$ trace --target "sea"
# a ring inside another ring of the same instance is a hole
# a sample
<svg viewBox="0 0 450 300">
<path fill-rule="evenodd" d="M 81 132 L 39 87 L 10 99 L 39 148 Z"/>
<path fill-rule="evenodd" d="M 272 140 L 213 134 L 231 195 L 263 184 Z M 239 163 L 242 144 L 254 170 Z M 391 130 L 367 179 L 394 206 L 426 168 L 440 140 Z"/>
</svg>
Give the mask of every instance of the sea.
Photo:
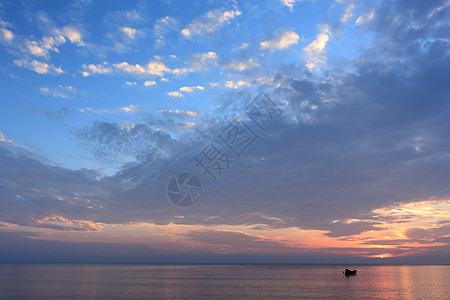
<svg viewBox="0 0 450 300">
<path fill-rule="evenodd" d="M 357 275 L 345 277 L 342 272 L 348 266 L 334 265 L 316 265 L 228 264 L 224 265 L 216 264 L 161 265 L 155 264 L 0 264 L 0 299 L 115 299 L 450 299 L 450 265 L 364 265 L 350 266 L 357 269 Z"/>
</svg>

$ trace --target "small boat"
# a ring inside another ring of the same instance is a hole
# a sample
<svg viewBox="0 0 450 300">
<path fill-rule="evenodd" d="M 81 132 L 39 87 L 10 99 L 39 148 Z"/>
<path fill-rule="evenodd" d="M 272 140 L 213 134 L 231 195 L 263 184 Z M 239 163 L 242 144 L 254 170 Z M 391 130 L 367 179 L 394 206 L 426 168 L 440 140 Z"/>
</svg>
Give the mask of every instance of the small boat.
<svg viewBox="0 0 450 300">
<path fill-rule="evenodd" d="M 357 270 L 353 270 L 345 269 L 345 271 L 343 272 L 345 276 L 355 275 L 357 274 Z"/>
</svg>

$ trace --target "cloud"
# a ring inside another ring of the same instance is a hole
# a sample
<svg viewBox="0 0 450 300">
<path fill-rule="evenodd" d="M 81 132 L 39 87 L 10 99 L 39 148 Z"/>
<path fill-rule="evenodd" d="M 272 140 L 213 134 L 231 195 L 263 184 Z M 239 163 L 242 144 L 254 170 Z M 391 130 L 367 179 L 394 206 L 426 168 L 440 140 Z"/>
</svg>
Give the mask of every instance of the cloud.
<svg viewBox="0 0 450 300">
<path fill-rule="evenodd" d="M 7 179 L 3 177 L 0 186 L 2 197 L 1 201 L 3 209 L 0 215 L 1 219 L 15 224 L 38 227 L 45 227 L 49 225 L 38 221 L 54 215 L 64 216 L 64 218 L 73 220 L 86 219 L 86 214 L 101 210 L 101 206 L 96 199 L 94 186 L 98 173 L 90 170 L 83 170 L 73 171 L 49 165 L 41 161 L 26 149 L 10 144 L 0 146 L 0 158 L 4 167 L 16 169 L 16 173 L 10 173 Z M 84 192 L 76 187 L 80 185 L 84 185 Z M 3 163 L 4 158 L 9 162 L 8 166 Z"/>
<path fill-rule="evenodd" d="M 226 64 L 226 67 L 240 72 L 248 70 L 254 68 L 258 67 L 258 63 L 254 62 L 252 58 L 250 58 L 246 60 L 233 60 Z"/>
<path fill-rule="evenodd" d="M 136 35 L 137 31 L 135 28 L 127 27 L 120 27 L 120 30 L 131 39 L 134 39 Z"/>
<path fill-rule="evenodd" d="M 170 148 L 172 143 L 172 139 L 170 135 L 158 129 L 153 124 L 136 124 L 128 122 L 114 123 L 95 121 L 92 126 L 87 126 L 74 132 L 76 137 L 83 142 L 83 146 L 91 151 L 97 158 L 109 160 L 131 158 L 137 159 L 142 154 L 144 159 L 149 159 L 149 155 L 153 156 L 162 154 Z"/>
<path fill-rule="evenodd" d="M 290 11 L 294 11 L 293 10 L 295 3 L 303 1 L 301 0 L 280 0 L 285 6 L 289 7 Z"/>
<path fill-rule="evenodd" d="M 84 113 L 87 112 L 92 112 L 98 114 L 114 114 L 117 112 L 111 109 L 97 108 L 85 107 L 80 109 L 80 112 Z"/>
<path fill-rule="evenodd" d="M 292 31 L 284 29 L 282 30 L 278 30 L 273 39 L 271 40 L 265 41 L 260 43 L 260 48 L 262 49 L 279 50 L 288 48 L 292 45 L 297 44 L 300 37 L 293 31 Z"/>
<path fill-rule="evenodd" d="M 77 231 L 92 232 L 101 231 L 102 226 L 94 222 L 85 220 L 70 220 L 61 216 L 53 215 L 52 216 L 48 216 L 36 221 L 38 222 L 38 227 L 55 229 L 56 230 L 73 231 Z"/>
<path fill-rule="evenodd" d="M 19 56 L 23 59 L 28 57 L 29 55 L 48 58 L 50 56 L 50 52 L 59 52 L 58 46 L 64 44 L 68 41 L 79 46 L 85 46 L 85 45 L 80 32 L 75 26 L 67 26 L 60 28 L 55 26 L 48 18 L 41 15 L 38 22 L 42 22 L 46 25 L 41 25 L 45 33 L 41 40 L 30 40 L 29 37 L 25 37 L 20 35 L 15 35 L 13 32 L 6 28 L 0 28 L 0 40 L 6 43 L 11 49 L 15 49 L 12 55 Z"/>
<path fill-rule="evenodd" d="M 160 77 L 164 76 L 165 73 L 169 73 L 171 72 L 170 68 L 166 67 L 167 66 L 163 63 L 158 61 L 150 61 L 147 66 L 147 73 L 153 75 L 162 76 Z"/>
<path fill-rule="evenodd" d="M 130 105 L 128 106 L 120 107 L 116 109 L 96 108 L 86 107 L 79 110 L 83 113 L 88 112 L 90 112 L 98 114 L 107 114 L 114 115 L 120 113 L 134 113 L 139 111 L 141 106 L 137 105 Z"/>
<path fill-rule="evenodd" d="M 14 39 L 14 35 L 13 32 L 5 28 L 0 28 L 0 32 L 1 34 L 0 36 L 4 41 L 9 42 L 13 40 Z"/>
<path fill-rule="evenodd" d="M 352 2 L 351 4 L 347 5 L 340 19 L 340 22 L 345 23 L 347 23 L 348 22 L 351 17 L 352 19 L 353 13 L 353 9 L 354 11 L 355 6 Z"/>
<path fill-rule="evenodd" d="M 58 86 L 53 88 L 51 87 L 42 87 L 40 88 L 40 92 L 44 95 L 48 95 L 53 97 L 57 97 L 61 98 L 66 99 L 70 98 L 77 92 L 75 88 L 71 86 L 67 86 L 59 85 Z"/>
<path fill-rule="evenodd" d="M 370 21 L 374 18 L 375 14 L 375 11 L 373 10 L 365 14 L 358 17 L 356 21 L 356 24 L 361 24 L 366 23 Z"/>
<path fill-rule="evenodd" d="M 167 95 L 171 97 L 178 98 L 183 98 L 184 96 L 183 94 L 178 91 L 171 91 L 173 92 L 168 92 Z"/>
<path fill-rule="evenodd" d="M 329 232 L 324 235 L 332 237 L 336 237 L 351 236 L 360 234 L 364 232 L 373 231 L 379 231 L 384 229 L 375 225 L 383 224 L 379 222 L 367 221 L 355 221 L 357 222 L 345 223 L 337 222 L 330 226 L 331 227 Z"/>
<path fill-rule="evenodd" d="M 159 113 L 169 115 L 173 115 L 185 117 L 199 117 L 199 113 L 191 111 L 173 110 L 159 110 Z"/>
<path fill-rule="evenodd" d="M 130 86 L 136 86 L 136 82 L 127 81 L 126 83 L 125 81 L 125 85 Z"/>
<path fill-rule="evenodd" d="M 330 37 L 328 33 L 322 32 L 317 35 L 315 40 L 308 45 L 303 50 L 305 54 L 307 62 L 306 66 L 310 69 L 317 67 L 326 63 L 326 58 L 324 54 L 326 45 Z"/>
<path fill-rule="evenodd" d="M 175 18 L 167 16 L 166 17 L 156 20 L 153 31 L 156 37 L 156 44 L 160 46 L 164 45 L 166 41 L 165 36 L 167 34 L 172 31 L 173 31 L 177 30 L 178 26 L 178 22 Z"/>
<path fill-rule="evenodd" d="M 200 18 L 195 20 L 191 23 L 185 28 L 181 31 L 182 35 L 186 37 L 190 37 L 194 35 L 198 35 L 209 34 L 214 32 L 225 23 L 226 23 L 232 20 L 238 16 L 242 14 L 238 9 L 226 11 L 222 10 L 213 10 L 208 12 Z"/>
<path fill-rule="evenodd" d="M 128 73 L 138 76 L 151 75 L 159 76 L 163 77 L 165 73 L 170 73 L 171 69 L 169 68 L 163 63 L 157 60 L 151 60 L 150 62 L 143 66 L 139 64 L 129 64 L 128 62 L 124 62 L 112 64 L 105 62 L 102 64 L 93 65 L 95 64 L 86 65 L 85 63 L 82 67 L 85 70 L 82 72 L 83 76 L 89 76 L 93 74 L 103 74 L 112 73 L 114 70 L 117 71 Z"/>
<path fill-rule="evenodd" d="M 27 42 L 27 48 L 30 53 L 36 56 L 46 56 L 50 53 L 45 49 L 40 47 L 37 42 L 33 41 L 29 42 Z"/>
<path fill-rule="evenodd" d="M 0 131 L 0 142 L 5 143 L 12 143 L 12 140 L 8 140 L 1 130 Z"/>
<path fill-rule="evenodd" d="M 44 62 L 40 62 L 36 60 L 28 61 L 30 60 L 21 59 L 23 60 L 14 60 L 14 64 L 20 67 L 26 68 L 31 70 L 39 74 L 60 74 L 65 72 L 59 67 L 55 67 L 54 65 L 45 63 Z"/>
<path fill-rule="evenodd" d="M 246 49 L 251 45 L 247 42 L 245 42 L 235 47 L 236 50 L 244 50 Z"/>
<path fill-rule="evenodd" d="M 175 76 L 180 76 L 191 72 L 193 71 L 192 69 L 182 68 L 176 68 L 171 70 L 172 74 L 177 75 Z"/>
<path fill-rule="evenodd" d="M 188 93 L 192 92 L 196 90 L 204 90 L 204 87 L 200 86 L 193 86 L 189 87 L 185 86 L 178 89 L 182 92 L 188 92 Z"/>
<path fill-rule="evenodd" d="M 32 110 L 33 112 L 46 118 L 50 121 L 64 123 L 65 119 L 71 112 L 68 108 L 64 107 L 62 107 L 55 110 L 56 109 L 49 109 L 42 111 L 34 109 Z"/>
<path fill-rule="evenodd" d="M 96 64 L 98 65 L 91 64 L 87 65 L 85 64 L 81 67 L 85 70 L 82 73 L 82 75 L 86 77 L 91 75 L 94 74 L 104 74 L 111 73 L 113 70 L 111 66 L 106 62 L 102 63 L 104 64 Z"/>
<path fill-rule="evenodd" d="M 64 27 L 63 27 L 62 31 L 64 35 L 71 43 L 76 44 L 79 46 L 83 46 L 85 45 L 83 39 L 82 41 L 82 37 L 81 33 L 76 27 L 72 26 L 66 26 Z"/>
<path fill-rule="evenodd" d="M 141 75 L 146 73 L 146 69 L 140 65 L 139 64 L 133 65 L 131 65 L 126 62 L 122 62 L 122 63 L 113 64 L 112 66 L 119 70 L 120 70 L 127 73 L 131 73 L 137 75 Z"/>
<path fill-rule="evenodd" d="M 217 65 L 218 56 L 215 52 L 209 51 L 210 52 L 200 53 L 195 53 L 189 60 L 191 68 L 197 71 L 205 71 Z"/>
<path fill-rule="evenodd" d="M 43 239 L 71 239 L 70 251 L 77 237 L 64 232 L 102 230 L 94 237 L 108 239 L 108 224 L 112 224 L 113 238 L 128 241 L 145 236 L 145 245 L 157 243 L 163 253 L 175 248 L 205 253 L 263 253 L 267 247 L 285 259 L 287 253 L 318 254 L 318 259 L 342 261 L 342 252 L 346 258 L 404 256 L 404 261 L 417 262 L 418 258 L 448 261 L 448 230 L 450 189 L 448 183 L 450 137 L 448 129 L 449 61 L 448 45 L 445 40 L 448 25 L 441 19 L 449 13 L 444 9 L 427 18 L 442 3 L 403 1 L 394 5 L 390 2 L 381 5 L 370 28 L 361 28 L 363 36 L 373 34 L 371 46 L 356 58 L 319 76 L 311 76 L 311 72 L 298 64 L 284 65 L 266 76 L 275 82 L 267 95 L 283 110 L 281 115 L 267 113 L 264 131 L 251 122 L 259 138 L 239 157 L 233 156 L 233 161 L 213 185 L 193 159 L 212 142 L 223 151 L 229 151 L 229 146 L 215 139 L 236 117 L 251 123 L 246 111 L 254 98 L 253 89 L 224 90 L 211 112 L 202 117 L 203 127 L 178 122 L 179 117 L 192 118 L 182 110 L 164 110 L 148 118 L 152 122 L 141 124 L 126 122 L 97 122 L 73 131 L 81 145 L 101 159 L 116 159 L 123 162 L 120 170 L 113 176 L 103 176 L 96 170 L 71 170 L 54 166 L 26 151 L 15 148 L 4 142 L 0 143 L 0 163 L 4 176 L 0 179 L 1 223 L 36 227 L 32 231 L 46 230 Z M 166 200 L 168 179 L 182 170 L 195 173 L 202 181 L 204 196 L 194 209 L 183 210 L 182 214 Z M 309 52 L 324 51 L 328 40 L 319 40 L 310 44 Z M 231 88 L 256 82 L 255 78 L 224 82 Z M 33 235 L 35 242 L 26 245 L 43 245 Z M 125 72 L 108 64 L 114 72 Z M 0 133 L 0 141 L 8 140 Z M 54 249 L 46 244 L 42 249 Z M 82 236 L 91 242 L 92 237 Z"/>
<path fill-rule="evenodd" d="M 232 89 L 237 89 L 242 87 L 246 87 L 251 85 L 250 83 L 245 81 L 240 81 L 241 80 L 237 81 L 227 81 L 225 82 L 225 86 Z"/>
<path fill-rule="evenodd" d="M 215 52 L 210 51 L 203 53 L 194 53 L 188 60 L 189 68 L 176 68 L 172 69 L 164 64 L 159 56 L 156 56 L 145 65 L 137 64 L 131 64 L 125 61 L 120 63 L 115 63 L 111 64 L 105 61 L 101 64 L 82 64 L 82 75 L 86 77 L 95 74 L 104 74 L 116 72 L 123 72 L 139 76 L 151 75 L 161 77 L 165 76 L 167 74 L 172 74 L 178 76 L 186 74 L 194 71 L 203 72 L 217 65 L 218 57 Z M 250 60 L 246 63 L 250 65 L 254 62 Z"/>
<path fill-rule="evenodd" d="M 156 81 L 145 81 L 144 84 L 145 87 L 148 87 L 152 86 L 157 85 Z"/>
<path fill-rule="evenodd" d="M 140 107 L 139 106 L 129 105 L 130 106 L 120 107 L 119 110 L 124 112 L 127 113 L 134 113 L 140 110 Z"/>
<path fill-rule="evenodd" d="M 26 49 L 32 54 L 38 56 L 48 56 L 50 51 L 59 52 L 58 46 L 64 44 L 68 39 L 72 44 L 76 44 L 78 46 L 85 46 L 82 36 L 80 32 L 76 27 L 72 26 L 66 26 L 61 29 L 59 28 L 53 27 L 49 35 L 44 36 L 40 42 L 34 41 L 25 41 Z"/>
</svg>

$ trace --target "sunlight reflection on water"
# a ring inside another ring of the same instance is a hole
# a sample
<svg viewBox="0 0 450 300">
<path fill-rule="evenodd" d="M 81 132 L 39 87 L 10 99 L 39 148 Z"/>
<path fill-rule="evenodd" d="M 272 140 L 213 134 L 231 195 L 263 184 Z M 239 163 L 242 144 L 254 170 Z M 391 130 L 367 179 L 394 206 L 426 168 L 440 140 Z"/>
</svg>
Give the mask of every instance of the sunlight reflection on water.
<svg viewBox="0 0 450 300">
<path fill-rule="evenodd" d="M 391 299 L 449 299 L 450 266 L 357 266 L 358 276 L 344 277 L 342 271 L 346 266 L 306 265 L 112 265 L 38 264 L 0 264 L 0 294 L 2 299 L 59 299 L 63 298 L 80 299 L 216 299 L 229 298 L 262 299 Z"/>
</svg>

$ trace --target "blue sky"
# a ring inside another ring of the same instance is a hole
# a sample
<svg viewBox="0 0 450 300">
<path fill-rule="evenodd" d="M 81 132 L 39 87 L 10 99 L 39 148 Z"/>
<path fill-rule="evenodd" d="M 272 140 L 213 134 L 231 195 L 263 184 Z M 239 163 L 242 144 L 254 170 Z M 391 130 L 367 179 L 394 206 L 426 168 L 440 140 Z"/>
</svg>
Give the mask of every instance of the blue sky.
<svg viewBox="0 0 450 300">
<path fill-rule="evenodd" d="M 283 256 L 294 262 L 354 260 L 366 262 L 385 257 L 398 262 L 448 260 L 450 208 L 447 170 L 449 166 L 449 51 L 448 42 L 450 1 L 315 1 L 279 0 L 255 1 L 109 1 L 79 0 L 70 2 L 52 1 L 1 1 L 0 6 L 0 151 L 0 233 L 12 243 L 1 253 L 0 260 L 47 260 L 56 254 L 50 251 L 37 258 L 29 253 L 15 255 L 18 245 L 31 244 L 44 249 L 56 244 L 61 253 L 75 243 L 84 249 L 77 255 L 100 261 L 96 253 L 106 245 L 117 245 L 116 261 L 129 261 L 133 254 L 130 244 L 139 248 L 142 261 L 155 261 L 166 252 L 165 261 L 180 256 L 179 247 L 189 249 L 182 256 L 187 261 L 202 260 L 191 253 L 200 251 L 211 259 L 244 261 L 248 255 L 258 255 L 261 261 L 281 261 Z M 253 127 L 259 138 L 212 183 L 193 160 L 209 143 L 220 144 L 219 134 L 232 122 L 252 124 L 246 112 L 253 99 L 263 92 L 283 114 L 273 118 L 265 130 Z M 195 174 L 204 185 L 201 200 L 191 208 L 179 209 L 167 200 L 167 184 L 173 175 L 183 171 Z M 76 252 L 63 259 L 78 260 Z"/>
<path fill-rule="evenodd" d="M 344 3 L 306 2 L 296 9 L 297 3 L 274 1 L 263 3 L 244 3 L 240 6 L 232 1 L 199 3 L 131 2 L 113 2 L 109 4 L 78 2 L 67 4 L 49 2 L 37 3 L 3 3 L 2 8 L 2 41 L 4 54 L 2 89 L 8 92 L 2 96 L 15 101 L 6 101 L 2 114 L 3 126 L 2 131 L 18 143 L 34 148 L 58 164 L 74 169 L 86 167 L 104 169 L 109 175 L 117 169 L 110 167 L 111 162 L 100 162 L 78 147 L 77 142 L 70 130 L 90 125 L 93 120 L 110 120 L 134 123 L 149 117 L 158 118 L 159 111 L 190 111 L 200 114 L 214 113 L 210 106 L 217 106 L 217 94 L 227 93 L 227 89 L 259 88 L 250 82 L 270 76 L 276 68 L 283 65 L 316 63 L 319 72 L 327 57 L 314 47 L 322 47 L 333 34 L 331 27 L 322 20 L 328 17 L 330 22 L 350 23 L 345 30 L 352 31 L 357 18 L 352 14 L 366 12 L 367 8 Z M 358 47 L 362 49 L 369 46 L 370 42 L 351 35 L 347 37 L 339 36 L 333 46 L 338 54 L 337 60 L 350 59 L 358 54 Z M 340 21 L 345 15 L 347 9 L 352 16 L 350 20 Z M 116 167 L 129 158 L 118 157 Z M 348 42 L 352 42 L 352 51 L 345 50 Z M 17 118 L 26 121 L 19 124 Z"/>
</svg>

